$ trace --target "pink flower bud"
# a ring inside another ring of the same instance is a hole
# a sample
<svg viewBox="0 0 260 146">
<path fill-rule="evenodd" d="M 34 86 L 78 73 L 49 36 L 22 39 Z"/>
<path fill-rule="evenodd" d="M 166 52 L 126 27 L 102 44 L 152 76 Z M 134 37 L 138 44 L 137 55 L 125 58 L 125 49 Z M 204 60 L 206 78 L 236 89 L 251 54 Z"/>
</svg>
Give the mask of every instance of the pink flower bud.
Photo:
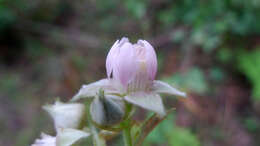
<svg viewBox="0 0 260 146">
<path fill-rule="evenodd" d="M 144 90 L 149 88 L 151 83 L 154 79 L 156 75 L 157 67 L 157 61 L 156 54 L 153 47 L 145 40 L 140 40 L 135 44 L 130 43 L 127 38 L 122 38 L 120 41 L 116 41 L 109 52 L 107 57 L 106 64 L 107 74 L 108 78 L 112 78 L 118 81 L 127 89 L 133 91 L 140 90 Z"/>
</svg>

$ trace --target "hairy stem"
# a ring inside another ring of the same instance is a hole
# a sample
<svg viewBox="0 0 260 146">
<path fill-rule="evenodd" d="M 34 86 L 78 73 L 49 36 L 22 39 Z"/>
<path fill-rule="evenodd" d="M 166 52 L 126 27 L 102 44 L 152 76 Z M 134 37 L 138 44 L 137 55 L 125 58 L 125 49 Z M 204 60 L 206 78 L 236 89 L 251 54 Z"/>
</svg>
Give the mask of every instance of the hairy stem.
<svg viewBox="0 0 260 146">
<path fill-rule="evenodd" d="M 86 110 L 88 122 L 90 129 L 90 130 L 92 134 L 93 145 L 96 146 L 106 146 L 106 144 L 105 140 L 101 137 L 100 136 L 97 130 L 92 123 L 89 109 L 90 105 L 89 101 L 88 103 L 87 101 L 85 104 L 87 108 L 86 107 L 87 112 Z"/>
<path fill-rule="evenodd" d="M 105 140 L 100 137 L 96 129 L 93 125 L 91 125 L 91 129 L 93 140 L 93 142 L 94 146 L 106 146 Z"/>
<path fill-rule="evenodd" d="M 132 146 L 132 142 L 131 131 L 131 122 L 130 118 L 131 118 L 132 105 L 127 103 L 126 104 L 126 118 L 124 122 L 122 123 L 124 128 L 123 131 L 124 145 L 127 146 Z"/>
<path fill-rule="evenodd" d="M 124 143 L 125 146 L 132 146 L 131 130 L 131 129 L 128 125 L 123 131 Z"/>
</svg>

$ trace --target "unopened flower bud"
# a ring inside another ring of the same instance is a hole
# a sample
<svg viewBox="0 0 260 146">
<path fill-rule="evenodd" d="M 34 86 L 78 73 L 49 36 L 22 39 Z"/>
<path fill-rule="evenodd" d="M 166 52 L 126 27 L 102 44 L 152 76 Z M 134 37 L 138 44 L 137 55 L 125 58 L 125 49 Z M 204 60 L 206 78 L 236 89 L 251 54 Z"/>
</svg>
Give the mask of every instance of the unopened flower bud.
<svg viewBox="0 0 260 146">
<path fill-rule="evenodd" d="M 60 128 L 79 128 L 80 124 L 83 119 L 85 111 L 85 107 L 84 104 L 76 103 L 66 103 L 66 104 L 59 101 L 56 101 L 55 104 L 51 105 L 47 105 L 43 106 L 43 109 L 47 111 L 50 115 L 54 121 L 55 126 L 56 130 Z"/>
<path fill-rule="evenodd" d="M 91 104 L 90 108 L 90 112 L 92 119 L 95 123 L 99 125 L 106 126 L 113 125 L 119 123 L 123 118 L 125 114 L 125 105 L 121 98 L 120 97 L 102 94 L 96 97 L 95 98 Z"/>
<path fill-rule="evenodd" d="M 119 41 L 116 41 L 109 52 L 107 57 L 106 64 L 107 74 L 108 78 L 112 78 L 118 81 L 128 90 L 132 90 L 136 91 L 141 90 L 145 90 L 150 87 L 156 75 L 157 69 L 157 61 L 156 54 L 153 47 L 145 40 L 140 40 L 135 44 L 130 43 L 127 38 L 123 38 Z"/>
<path fill-rule="evenodd" d="M 180 96 L 185 98 L 186 94 L 182 92 L 168 84 L 164 82 L 154 80 L 156 75 L 157 69 L 157 59 L 155 51 L 151 44 L 144 40 L 139 40 L 134 44 L 130 43 L 127 38 L 123 38 L 119 41 L 118 39 L 114 44 L 107 55 L 106 63 L 106 67 L 108 80 L 109 85 L 116 88 L 118 92 L 113 92 L 123 96 L 124 100 L 128 102 L 146 109 L 156 112 L 158 115 L 163 116 L 166 114 L 164 108 L 162 100 L 159 94 L 161 93 Z M 105 89 L 108 91 L 113 91 L 111 87 L 107 86 Z"/>
</svg>

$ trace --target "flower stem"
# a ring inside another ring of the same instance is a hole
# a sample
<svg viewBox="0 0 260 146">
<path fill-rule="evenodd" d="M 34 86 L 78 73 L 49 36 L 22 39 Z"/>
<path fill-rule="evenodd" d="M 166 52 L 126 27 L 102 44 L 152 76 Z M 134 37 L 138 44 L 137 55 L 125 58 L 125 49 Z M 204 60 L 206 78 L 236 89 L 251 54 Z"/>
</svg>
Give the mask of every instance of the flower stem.
<svg viewBox="0 0 260 146">
<path fill-rule="evenodd" d="M 92 123 L 91 119 L 90 121 L 91 118 L 89 109 L 90 105 L 89 101 L 88 103 L 87 101 L 85 104 L 87 108 L 86 107 L 87 120 L 89 125 L 88 125 L 90 128 L 90 130 L 92 134 L 93 145 L 96 146 L 106 146 L 106 141 L 101 137 L 100 136 L 98 132 L 97 131 L 97 130 Z"/>
<path fill-rule="evenodd" d="M 127 146 L 131 146 L 134 144 L 132 144 L 131 129 L 131 120 L 130 120 L 132 109 L 132 105 L 128 103 L 125 103 L 126 107 L 126 118 L 122 124 L 124 128 L 123 131 L 124 145 Z"/>
<path fill-rule="evenodd" d="M 132 146 L 132 144 L 131 131 L 130 126 L 128 126 L 123 130 L 124 144 L 126 146 Z"/>
<path fill-rule="evenodd" d="M 105 140 L 101 138 L 97 132 L 95 127 L 92 125 L 91 125 L 90 129 L 91 127 L 92 136 L 93 134 L 92 138 L 93 136 L 93 142 L 94 146 L 106 146 L 106 144 Z"/>
</svg>

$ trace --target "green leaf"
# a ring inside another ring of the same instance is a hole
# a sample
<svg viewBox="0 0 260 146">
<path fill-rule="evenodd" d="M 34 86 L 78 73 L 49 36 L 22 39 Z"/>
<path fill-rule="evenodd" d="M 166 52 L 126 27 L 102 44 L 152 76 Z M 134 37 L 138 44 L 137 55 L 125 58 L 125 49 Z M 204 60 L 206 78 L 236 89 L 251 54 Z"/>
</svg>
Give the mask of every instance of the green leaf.
<svg viewBox="0 0 260 146">
<path fill-rule="evenodd" d="M 130 13 L 131 14 L 135 17 L 139 19 L 140 19 L 145 15 L 146 11 L 146 1 L 144 0 L 125 0 L 125 5 L 127 9 Z"/>
<path fill-rule="evenodd" d="M 160 117 L 155 114 L 154 114 L 150 117 L 144 122 L 143 122 L 141 126 L 139 126 L 138 136 L 134 139 L 135 141 L 135 145 L 137 146 L 141 146 L 143 143 L 145 139 L 152 131 L 157 126 L 165 120 L 169 114 L 171 114 L 174 109 L 172 109 L 167 112 L 166 116 L 162 117 Z"/>
<path fill-rule="evenodd" d="M 179 73 L 174 74 L 172 77 L 170 77 L 163 79 L 164 81 L 169 83 L 170 85 L 174 84 L 180 87 L 190 90 L 194 92 L 200 93 L 204 93 L 208 91 L 208 85 L 204 76 L 205 76 L 203 72 L 198 68 L 194 67 L 195 68 L 192 68 L 186 72 L 181 74 Z"/>
<path fill-rule="evenodd" d="M 248 52 L 242 51 L 237 55 L 238 63 L 237 65 L 240 71 L 246 75 L 246 76 L 249 80 L 253 86 L 253 96 L 255 100 L 260 100 L 260 77 L 259 79 L 260 71 L 260 52 L 257 48 L 255 51 Z"/>
<path fill-rule="evenodd" d="M 173 146 L 200 146 L 200 143 L 196 136 L 192 133 L 191 132 L 189 129 L 185 128 L 175 127 L 173 131 L 173 132 L 168 135 L 169 137 L 169 144 Z"/>
<path fill-rule="evenodd" d="M 145 146 L 149 146 L 153 144 L 162 145 L 181 146 L 200 146 L 200 143 L 195 134 L 194 134 L 187 128 L 181 128 L 175 125 L 174 118 L 173 114 L 171 114 L 155 128 L 147 138 L 145 142 Z"/>
</svg>

